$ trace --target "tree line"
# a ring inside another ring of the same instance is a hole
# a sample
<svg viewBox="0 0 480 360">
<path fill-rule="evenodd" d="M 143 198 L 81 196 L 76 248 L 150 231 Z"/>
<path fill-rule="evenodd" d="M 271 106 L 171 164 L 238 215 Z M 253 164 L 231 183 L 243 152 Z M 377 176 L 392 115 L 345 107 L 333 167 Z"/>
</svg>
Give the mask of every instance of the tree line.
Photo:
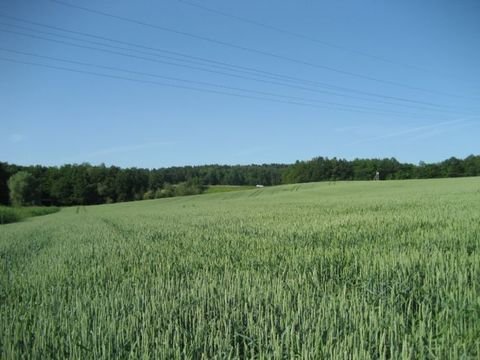
<svg viewBox="0 0 480 360">
<path fill-rule="evenodd" d="M 394 158 L 376 159 L 356 159 L 349 161 L 343 159 L 318 157 L 308 161 L 299 161 L 287 167 L 282 177 L 284 183 L 296 183 L 320 181 L 351 180 L 369 180 L 373 179 L 377 171 L 379 172 L 380 180 L 440 178 L 469 176 L 480 176 L 480 156 L 471 155 L 464 159 L 460 159 L 453 157 L 438 163 L 434 163 L 428 164 L 422 161 L 417 165 L 406 163 L 401 163 Z"/>
<path fill-rule="evenodd" d="M 99 204 L 197 194 L 201 194 L 208 185 L 275 185 L 306 182 L 352 180 L 372 180 L 378 170 L 381 180 L 436 178 L 470 176 L 480 176 L 480 156 L 472 155 L 464 159 L 451 158 L 441 162 L 429 164 L 421 162 L 417 165 L 398 162 L 395 158 L 377 159 L 355 159 L 350 161 L 343 159 L 318 157 L 308 161 L 298 161 L 292 164 L 237 165 L 233 166 L 221 165 L 189 166 L 154 169 L 108 167 L 104 165 L 95 166 L 88 164 L 69 164 L 58 167 L 50 166 L 22 166 L 0 162 L 0 204 L 31 205 L 53 205 L 62 206 Z"/>
</svg>

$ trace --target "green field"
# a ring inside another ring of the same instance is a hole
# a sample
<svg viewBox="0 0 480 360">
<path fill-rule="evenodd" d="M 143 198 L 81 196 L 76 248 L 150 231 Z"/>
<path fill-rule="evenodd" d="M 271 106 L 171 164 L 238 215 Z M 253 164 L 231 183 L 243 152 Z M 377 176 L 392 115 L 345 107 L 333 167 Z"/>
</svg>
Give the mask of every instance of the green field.
<svg viewBox="0 0 480 360">
<path fill-rule="evenodd" d="M 248 186 L 228 185 L 211 185 L 205 190 L 204 194 L 222 193 L 236 191 L 240 191 L 252 189 L 257 188 L 254 186 Z"/>
<path fill-rule="evenodd" d="M 32 206 L 28 207 L 12 207 L 4 206 L 0 205 L 0 225 L 5 224 L 21 221 L 26 219 L 30 217 L 46 215 L 54 213 L 59 211 L 60 209 L 57 207 Z"/>
<path fill-rule="evenodd" d="M 219 359 L 229 358 L 322 359 L 479 359 L 480 352 L 480 178 L 371 182 L 349 182 L 291 185 L 234 192 L 107 205 L 64 209 L 59 213 L 19 223 L 0 226 L 1 283 L 0 302 L 0 358 L 46 358 Z"/>
</svg>

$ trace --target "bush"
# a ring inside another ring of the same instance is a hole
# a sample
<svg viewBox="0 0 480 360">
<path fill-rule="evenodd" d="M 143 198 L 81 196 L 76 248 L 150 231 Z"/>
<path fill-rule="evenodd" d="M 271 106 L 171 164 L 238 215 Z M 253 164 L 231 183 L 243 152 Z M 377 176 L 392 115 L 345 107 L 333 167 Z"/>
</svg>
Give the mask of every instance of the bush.
<svg viewBox="0 0 480 360">
<path fill-rule="evenodd" d="M 1 206 L 0 209 L 0 224 L 5 224 L 20 221 L 20 218 L 18 212 L 14 210 L 16 209 Z"/>
<path fill-rule="evenodd" d="M 0 206 L 0 224 L 4 224 L 16 222 L 23 220 L 29 217 L 40 216 L 57 212 L 61 209 L 57 207 L 14 207 Z"/>
<path fill-rule="evenodd" d="M 18 206 L 31 205 L 38 203 L 38 187 L 37 182 L 33 175 L 28 172 L 24 171 L 19 171 L 8 180 L 8 187 L 10 191 L 10 196 L 12 205 Z"/>
<path fill-rule="evenodd" d="M 154 199 L 156 194 L 157 193 L 152 190 L 148 190 L 150 191 L 145 192 L 143 196 L 143 200 L 147 200 Z"/>
</svg>

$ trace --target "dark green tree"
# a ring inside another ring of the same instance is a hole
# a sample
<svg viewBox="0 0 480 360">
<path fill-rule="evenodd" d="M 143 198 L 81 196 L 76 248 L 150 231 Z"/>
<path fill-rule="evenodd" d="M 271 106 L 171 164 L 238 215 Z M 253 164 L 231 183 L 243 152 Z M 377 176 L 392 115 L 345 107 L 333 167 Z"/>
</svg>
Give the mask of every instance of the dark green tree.
<svg viewBox="0 0 480 360">
<path fill-rule="evenodd" d="M 24 171 L 20 171 L 15 174 L 9 178 L 8 183 L 8 187 L 10 191 L 10 199 L 12 204 L 16 206 L 34 205 L 39 202 L 38 195 L 38 185 L 33 175 L 28 172 Z"/>
<path fill-rule="evenodd" d="M 9 197 L 8 184 L 7 184 L 9 176 L 6 163 L 0 163 L 0 204 L 8 205 L 9 203 Z"/>
</svg>

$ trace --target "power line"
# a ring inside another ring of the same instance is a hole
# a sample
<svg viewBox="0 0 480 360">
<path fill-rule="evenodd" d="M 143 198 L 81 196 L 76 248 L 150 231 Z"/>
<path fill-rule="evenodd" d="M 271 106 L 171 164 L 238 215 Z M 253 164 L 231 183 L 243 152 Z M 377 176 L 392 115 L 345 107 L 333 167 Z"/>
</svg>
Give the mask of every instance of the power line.
<svg viewBox="0 0 480 360">
<path fill-rule="evenodd" d="M 344 104 L 328 102 L 318 100 L 272 93 L 235 87 L 221 85 L 207 82 L 190 80 L 174 77 L 130 70 L 116 67 L 100 65 L 89 63 L 71 60 L 25 52 L 0 47 L 0 51 L 4 51 L 22 55 L 31 56 L 51 60 L 69 63 L 79 65 L 104 69 L 128 73 L 131 74 L 147 76 L 169 80 L 209 86 L 222 88 L 230 90 L 245 92 L 249 92 L 261 95 L 286 98 L 296 100 L 300 100 L 310 102 L 318 102 L 324 104 L 339 106 L 344 106 L 354 108 L 360 108 L 369 110 L 373 110 L 370 108 L 362 107 L 348 104 Z"/>
<path fill-rule="evenodd" d="M 261 74 L 270 78 L 278 78 L 305 84 L 312 85 L 338 90 L 394 100 L 415 103 L 432 106 L 440 107 L 444 108 L 445 106 L 432 103 L 413 100 L 399 97 L 384 95 L 343 87 L 322 82 L 303 79 L 282 74 L 275 73 L 248 67 L 213 60 L 172 51 L 119 40 L 83 32 L 75 31 L 55 26 L 48 25 L 11 16 L 0 13 L 0 17 L 4 17 L 16 21 L 27 23 L 60 31 L 99 39 L 154 51 L 162 52 L 200 61 L 204 66 L 203 62 L 223 66 L 227 68 L 241 69 L 236 71 L 240 71 L 250 73 L 252 72 Z M 25 29 L 35 32 L 43 33 L 60 37 L 64 37 L 58 34 L 40 31 L 36 29 L 21 27 L 17 25 L 7 24 L 4 25 Z M 65 37 L 66 38 L 97 44 L 100 44 L 82 39 Z M 136 50 L 114 47 L 113 48 L 131 51 L 140 51 Z M 160 56 L 159 54 L 145 53 L 149 55 Z M 330 94 L 340 96 L 346 95 L 331 93 Z M 112 47 L 111 45 L 101 44 L 103 46 L 107 46 Z M 182 59 L 175 60 L 186 61 Z"/>
<path fill-rule="evenodd" d="M 11 16 L 0 13 L 0 17 L 7 18 L 16 21 L 27 23 L 60 31 L 94 38 L 108 41 L 130 46 L 156 51 L 196 60 L 200 62 L 212 63 L 223 67 L 245 70 L 245 72 L 251 72 L 264 74 L 272 76 L 276 78 L 279 77 L 287 78 L 291 80 L 304 81 L 308 80 L 297 79 L 283 75 L 279 75 L 274 73 L 253 68 L 222 62 L 201 57 L 189 55 L 178 52 L 141 45 L 135 43 L 123 41 L 93 34 L 65 29 L 60 27 L 48 25 Z M 7 24 L 10 26 L 18 27 L 18 25 Z M 35 32 L 39 30 L 31 30 Z"/>
<path fill-rule="evenodd" d="M 18 60 L 9 58 L 0 57 L 0 61 L 10 62 L 12 63 L 28 65 L 69 72 L 84 74 L 100 77 L 122 80 L 133 82 L 170 87 L 189 90 L 200 92 L 224 95 L 242 98 L 272 102 L 293 105 L 311 107 L 321 109 L 346 111 L 360 113 L 374 113 L 374 111 L 369 111 L 353 110 L 346 108 L 319 106 L 314 104 L 302 102 L 281 100 L 255 96 L 220 91 L 195 87 L 151 81 L 132 78 L 89 71 L 81 70 L 38 63 Z"/>
<path fill-rule="evenodd" d="M 339 107 L 339 109 L 350 110 L 354 111 L 363 110 L 379 113 L 394 113 L 406 115 L 411 115 L 413 114 L 399 112 L 395 112 L 361 106 L 324 101 L 293 96 L 284 95 L 260 91 L 227 86 L 207 82 L 190 80 L 174 77 L 130 70 L 116 67 L 100 65 L 90 63 L 64 59 L 56 57 L 41 55 L 33 53 L 14 50 L 0 47 L 0 51 L 3 51 L 12 53 L 40 58 L 78 65 L 91 67 L 110 70 L 131 74 L 154 77 L 172 81 L 183 82 L 198 85 L 208 86 L 221 88 L 229 90 L 251 93 L 267 96 L 278 97 L 297 101 L 301 101 L 305 104 L 315 103 L 324 104 L 331 106 Z M 30 64 L 40 65 L 41 64 L 27 62 Z M 49 66 L 49 67 L 56 68 L 56 67 Z"/>
<path fill-rule="evenodd" d="M 59 34 L 46 31 L 43 31 L 22 26 L 5 23 L 0 22 L 0 25 L 2 25 L 16 28 L 29 31 L 35 33 L 43 34 L 76 41 L 85 42 L 87 43 L 115 49 L 127 51 L 131 51 L 146 55 L 158 57 L 172 60 L 202 65 L 203 66 L 210 66 L 204 62 L 186 59 L 158 54 L 158 53 L 147 52 L 123 47 L 116 46 L 96 41 L 93 41 Z M 225 66 L 224 69 L 232 71 L 230 68 Z"/>
<path fill-rule="evenodd" d="M 316 38 L 284 29 L 247 18 L 222 11 L 194 2 L 183 0 L 176 0 L 179 2 L 186 5 L 200 9 L 204 11 L 208 12 L 228 18 L 234 19 L 238 21 L 256 26 L 304 40 L 324 46 L 345 51 L 349 53 L 366 57 L 375 60 L 391 64 L 393 64 L 422 71 L 428 71 L 428 70 L 415 65 L 408 64 L 388 59 L 384 57 L 353 49 L 326 41 L 320 40 Z"/>
<path fill-rule="evenodd" d="M 272 81 L 263 80 L 221 72 L 182 64 L 178 64 L 145 57 L 128 54 L 125 54 L 120 52 L 88 46 L 80 45 L 59 40 L 45 38 L 45 37 L 22 33 L 14 31 L 4 30 L 0 29 L 1 32 L 5 32 L 10 33 L 17 35 L 26 36 L 34 38 L 62 44 L 86 49 L 104 52 L 128 57 L 138 59 L 145 60 L 168 65 L 178 66 L 220 74 L 236 77 L 244 79 L 248 79 L 265 83 L 284 85 L 283 83 Z M 299 86 L 288 85 L 288 87 L 298 88 L 304 90 L 308 90 L 314 92 L 324 93 L 328 93 L 330 92 L 316 90 Z M 417 106 L 409 106 L 423 109 L 427 109 Z M 399 105 L 401 104 L 389 103 L 395 105 Z M 427 108 L 429 111 L 435 110 Z M 386 101 L 381 103 L 387 103 Z"/>
<path fill-rule="evenodd" d="M 174 63 L 128 54 L 118 52 L 89 46 L 85 46 L 63 41 L 45 38 L 40 36 L 33 35 L 0 29 L 0 32 L 6 32 L 18 35 L 30 37 L 62 44 L 86 49 L 109 53 L 128 57 L 138 59 L 150 61 L 157 63 L 183 67 L 215 73 L 252 80 L 264 83 L 279 85 L 310 91 L 316 93 L 328 94 L 351 98 L 377 102 L 384 104 L 399 106 L 407 106 L 405 105 L 385 101 L 373 100 L 355 96 L 347 96 L 326 91 L 322 91 L 304 87 L 301 86 L 289 85 L 273 81 L 264 80 L 231 74 L 187 65 Z M 447 112 L 451 113 L 453 112 L 449 110 L 429 108 L 413 105 L 408 105 L 409 108 L 419 109 L 429 111 Z M 371 108 L 355 105 L 350 105 L 358 108 L 373 109 Z M 453 113 L 459 114 L 458 110 Z M 396 113 L 402 113 L 397 111 L 396 111 Z M 320 100 L 314 100 L 318 102 Z M 376 108 L 374 111 L 378 111 Z M 379 110 L 382 111 L 386 110 Z"/>
<path fill-rule="evenodd" d="M 428 73 L 436 73 L 446 77 L 458 78 L 456 75 L 442 71 L 436 71 L 408 63 L 396 61 L 385 57 L 372 54 L 368 52 L 350 48 L 340 45 L 303 34 L 291 31 L 244 17 L 236 15 L 215 9 L 196 2 L 184 0 L 176 0 L 185 5 L 200 9 L 204 11 L 208 12 L 228 18 L 234 19 L 238 21 L 256 26 L 304 40 L 320 45 L 344 51 L 352 54 L 361 56 L 385 63 L 396 65 Z"/>
<path fill-rule="evenodd" d="M 73 43 L 55 39 L 14 31 L 0 29 L 0 31 L 17 35 L 28 37 L 75 47 L 92 50 L 113 54 L 127 57 L 149 61 L 167 65 L 176 66 L 218 74 L 228 76 L 251 80 L 283 85 L 283 83 L 263 80 L 260 80 L 256 78 L 242 76 L 225 72 L 198 67 L 184 64 L 180 64 L 141 56 L 123 53 L 116 51 Z M 106 44 L 100 44 L 106 47 L 131 51 L 131 49 L 120 48 L 118 47 Z M 91 41 L 80 39 L 73 39 L 73 40 L 81 41 L 89 43 L 93 43 Z M 71 38 L 60 35 L 54 35 L 64 38 Z M 158 54 L 150 54 L 150 55 L 159 57 Z"/>
<path fill-rule="evenodd" d="M 343 70 L 328 66 L 297 59 L 274 53 L 235 44 L 228 42 L 194 34 L 189 32 L 177 30 L 164 26 L 157 25 L 134 19 L 105 12 L 85 7 L 72 4 L 58 0 L 50 0 L 53 2 L 68 7 L 103 16 L 108 17 L 127 22 L 156 29 L 158 30 L 196 39 L 231 48 L 278 59 L 311 67 L 330 71 L 341 74 L 390 85 L 407 88 L 413 90 L 427 92 L 434 94 L 453 97 L 465 98 L 464 96 L 413 86 L 393 81 L 380 79 L 378 78 Z"/>
<path fill-rule="evenodd" d="M 347 97 L 388 104 L 399 105 L 394 103 L 370 99 L 327 91 L 322 91 L 301 86 L 282 83 L 278 82 L 278 79 L 285 81 L 291 81 L 324 87 L 347 92 L 356 93 L 364 95 L 392 100 L 443 108 L 449 108 L 438 104 L 393 96 L 384 95 L 348 88 L 338 86 L 325 83 L 302 79 L 297 78 L 246 67 L 224 63 L 207 59 L 145 46 L 82 32 L 74 31 L 30 21 L 2 14 L 0 16 L 22 22 L 30 23 L 37 26 L 41 26 L 69 33 L 74 33 L 83 36 L 91 37 L 113 42 L 147 49 L 155 51 L 171 53 L 182 57 L 191 58 L 195 60 L 200 59 L 201 62 L 175 58 L 164 56 L 158 54 L 114 46 L 107 44 L 95 42 L 83 39 L 74 38 L 54 33 L 42 31 L 11 24 L 0 23 L 7 26 L 19 28 L 24 30 L 46 34 L 77 41 L 80 41 L 111 48 L 129 51 L 135 51 L 139 53 L 181 61 L 191 62 L 205 66 L 219 66 L 216 64 L 221 64 L 225 70 L 245 72 L 252 76 L 251 72 L 256 72 L 255 76 L 262 76 L 272 78 L 277 81 L 267 81 L 249 77 L 244 77 L 222 72 L 212 71 L 224 75 L 244 78 L 250 80 L 257 81 L 309 91 L 327 94 L 337 96 Z M 28 34 L 14 33 L 25 36 L 33 36 Z M 37 37 L 38 38 L 49 41 L 54 41 L 54 40 Z M 205 64 L 202 62 L 212 62 L 214 65 Z M 195 68 L 197 70 L 213 72 L 208 70 Z M 230 67 L 235 68 L 239 68 L 242 70 L 229 69 Z M 68 45 L 75 46 L 74 44 L 68 43 Z M 175 66 L 182 66 L 177 64 Z"/>
<path fill-rule="evenodd" d="M 47 68 L 57 70 L 90 75 L 100 77 L 122 80 L 140 83 L 143 83 L 167 87 L 171 87 L 196 91 L 208 93 L 219 94 L 250 99 L 275 102 L 278 103 L 290 104 L 320 108 L 326 109 L 324 107 L 319 107 L 315 105 L 306 103 L 302 103 L 291 101 L 285 101 L 267 98 L 253 96 L 220 91 L 173 84 L 163 83 L 155 81 L 144 80 L 115 75 L 94 72 L 69 68 L 24 61 L 20 61 L 15 59 L 0 57 L 0 61 L 4 61 L 14 63 Z"/>
</svg>

